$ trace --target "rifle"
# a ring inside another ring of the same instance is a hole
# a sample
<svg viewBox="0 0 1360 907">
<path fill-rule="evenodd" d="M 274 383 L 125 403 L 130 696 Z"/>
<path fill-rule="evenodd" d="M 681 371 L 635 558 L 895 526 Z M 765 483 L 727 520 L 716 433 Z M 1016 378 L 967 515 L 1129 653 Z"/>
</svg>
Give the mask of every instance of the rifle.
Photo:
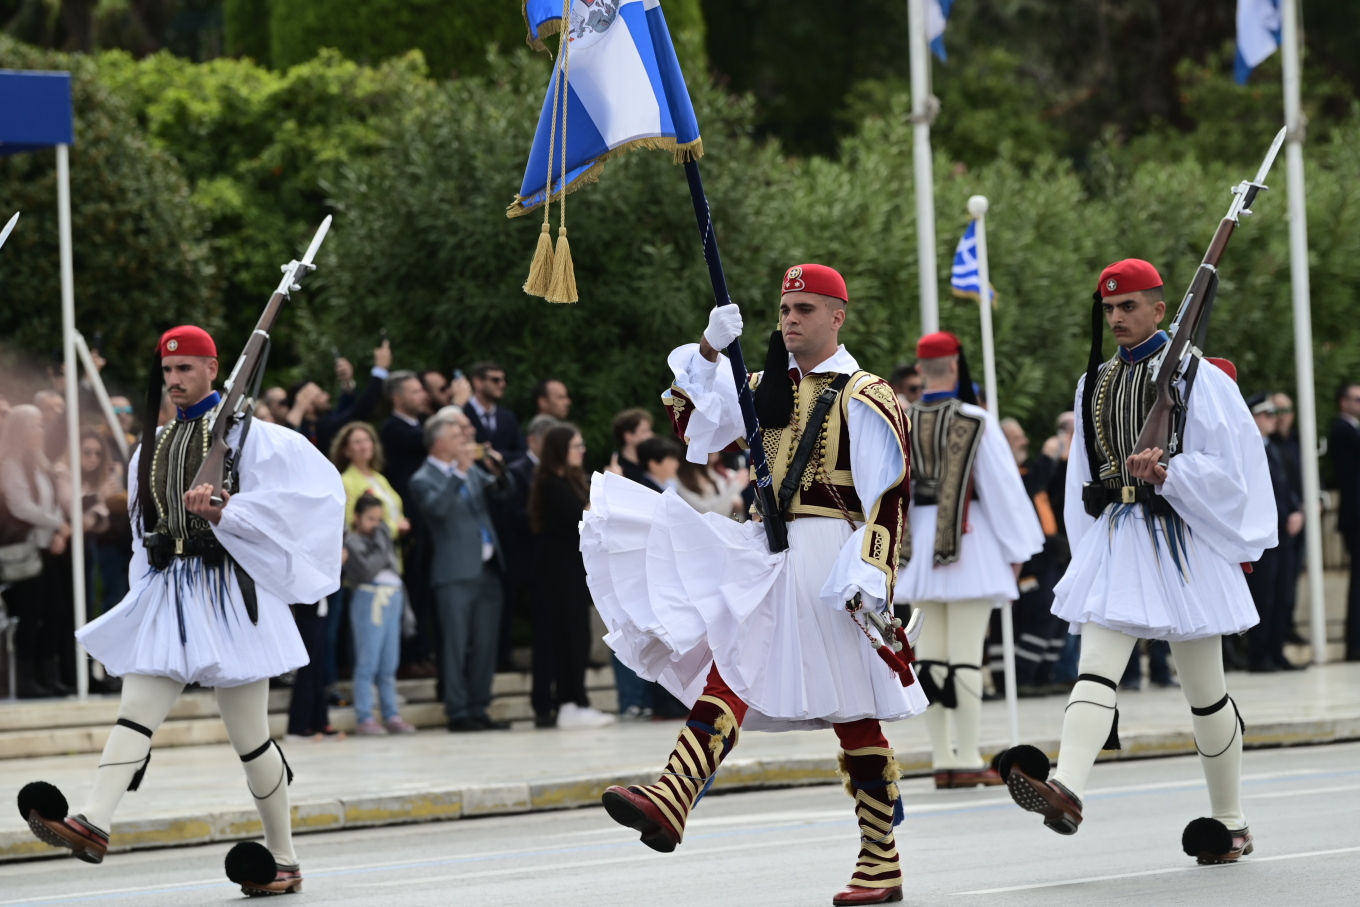
<svg viewBox="0 0 1360 907">
<path fill-rule="evenodd" d="M 16 223 L 21 213 L 17 211 L 0 231 L 0 247 L 3 247 L 10 234 L 14 228 Z"/>
<path fill-rule="evenodd" d="M 270 333 L 284 301 L 292 291 L 300 290 L 303 276 L 317 267 L 312 262 L 330 228 L 332 217 L 328 215 L 322 222 L 302 259 L 281 266 L 283 277 L 267 304 L 224 386 L 223 399 L 209 416 L 210 447 L 190 487 L 209 483 L 213 489 L 211 500 L 214 506 L 222 506 L 222 489 L 236 490 L 240 457 L 249 429 L 270 346 Z M 235 451 L 227 442 L 227 433 L 239 422 L 243 426 Z"/>
<path fill-rule="evenodd" d="M 1267 188 L 1264 181 L 1285 139 L 1287 128 L 1282 128 L 1277 134 L 1253 180 L 1242 182 L 1232 188 L 1235 197 L 1227 213 L 1221 221 L 1184 298 L 1169 331 L 1171 337 L 1153 363 L 1153 376 L 1156 396 L 1133 450 L 1137 453 L 1153 448 L 1162 449 L 1161 463 L 1165 465 L 1181 446 L 1188 401 L 1197 371 L 1218 282 L 1218 265 L 1242 215 L 1248 215 L 1258 192 Z M 1184 391 L 1178 390 L 1177 383 L 1182 378 L 1186 379 Z M 1189 363 L 1182 365 L 1187 353 L 1193 354 Z"/>
</svg>

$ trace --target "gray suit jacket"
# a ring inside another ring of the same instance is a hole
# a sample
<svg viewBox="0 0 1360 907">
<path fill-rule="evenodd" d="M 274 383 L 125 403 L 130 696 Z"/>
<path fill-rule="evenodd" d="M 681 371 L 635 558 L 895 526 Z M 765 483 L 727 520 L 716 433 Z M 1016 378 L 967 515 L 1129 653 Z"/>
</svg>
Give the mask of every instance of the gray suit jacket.
<svg viewBox="0 0 1360 907">
<path fill-rule="evenodd" d="M 493 476 L 475 464 L 469 472 L 467 482 L 445 473 L 426 460 L 412 476 L 409 486 L 412 499 L 425 521 L 434 545 L 430 579 L 432 585 L 476 579 L 483 570 L 481 529 L 485 529 L 494 543 L 498 562 L 504 569 L 504 554 L 488 510 L 488 499 L 501 500 L 512 495 L 514 478 L 508 474 L 499 486 Z"/>
</svg>

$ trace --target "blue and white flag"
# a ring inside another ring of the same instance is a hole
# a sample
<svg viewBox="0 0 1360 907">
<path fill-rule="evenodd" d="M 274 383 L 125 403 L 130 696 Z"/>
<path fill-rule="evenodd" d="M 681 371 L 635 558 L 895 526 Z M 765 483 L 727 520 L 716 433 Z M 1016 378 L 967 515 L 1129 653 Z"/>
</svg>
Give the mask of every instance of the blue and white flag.
<svg viewBox="0 0 1360 907">
<path fill-rule="evenodd" d="M 1235 79 L 1238 84 L 1246 84 L 1252 70 L 1274 53 L 1281 43 L 1281 18 L 1278 0 L 1238 0 L 1236 19 L 1237 39 L 1235 61 Z"/>
<path fill-rule="evenodd" d="M 934 55 L 943 63 L 947 58 L 943 38 L 948 18 L 955 0 L 926 0 L 925 6 L 926 26 L 926 33 L 930 48 Z"/>
<path fill-rule="evenodd" d="M 953 296 L 981 300 L 979 267 L 977 256 L 976 229 L 976 219 L 969 224 L 958 244 L 954 258 L 951 277 L 951 288 Z M 991 302 L 996 305 L 997 294 L 993 285 L 990 294 Z"/>
<path fill-rule="evenodd" d="M 697 121 L 659 0 L 571 0 L 564 67 L 561 51 L 548 88 L 520 191 L 507 213 L 512 216 L 525 214 L 547 201 L 550 166 L 553 200 L 563 191 L 562 143 L 566 134 L 566 192 L 597 179 L 607 158 L 639 147 L 670 151 L 678 161 L 699 158 L 703 152 Z M 531 47 L 547 50 L 542 38 L 563 31 L 561 0 L 524 0 L 524 11 Z M 559 84 L 565 70 L 566 85 Z M 553 162 L 548 161 L 551 142 Z"/>
</svg>

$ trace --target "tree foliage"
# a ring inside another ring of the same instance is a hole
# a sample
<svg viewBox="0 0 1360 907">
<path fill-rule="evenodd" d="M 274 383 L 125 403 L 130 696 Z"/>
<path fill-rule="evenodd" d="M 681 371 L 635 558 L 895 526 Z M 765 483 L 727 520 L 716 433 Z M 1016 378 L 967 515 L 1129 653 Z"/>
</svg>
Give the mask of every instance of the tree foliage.
<svg viewBox="0 0 1360 907">
<path fill-rule="evenodd" d="M 138 381 L 157 332 L 178 321 L 193 321 L 215 329 L 220 317 L 218 283 L 205 238 L 205 228 L 178 162 L 148 141 L 123 101 L 103 83 L 92 59 L 41 51 L 0 35 L 0 67 L 19 69 L 63 69 L 71 71 L 76 140 L 70 151 L 72 223 L 77 327 L 89 338 L 101 333 L 115 380 Z M 0 157 L 0 195 L 7 211 L 22 210 L 20 223 L 0 253 L 0 334 L 9 346 L 6 354 L 36 356 L 61 347 L 60 285 L 54 150 Z"/>
</svg>

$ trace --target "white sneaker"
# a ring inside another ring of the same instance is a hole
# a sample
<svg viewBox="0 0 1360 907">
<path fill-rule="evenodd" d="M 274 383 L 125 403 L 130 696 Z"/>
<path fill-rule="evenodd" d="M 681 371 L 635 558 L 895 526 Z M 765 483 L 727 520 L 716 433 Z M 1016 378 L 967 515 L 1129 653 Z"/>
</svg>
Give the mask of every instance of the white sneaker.
<svg viewBox="0 0 1360 907">
<path fill-rule="evenodd" d="M 616 716 L 604 713 L 591 707 L 582 707 L 572 703 L 567 703 L 560 706 L 557 718 L 557 728 L 562 729 L 587 729 L 608 727 L 616 722 Z"/>
</svg>

